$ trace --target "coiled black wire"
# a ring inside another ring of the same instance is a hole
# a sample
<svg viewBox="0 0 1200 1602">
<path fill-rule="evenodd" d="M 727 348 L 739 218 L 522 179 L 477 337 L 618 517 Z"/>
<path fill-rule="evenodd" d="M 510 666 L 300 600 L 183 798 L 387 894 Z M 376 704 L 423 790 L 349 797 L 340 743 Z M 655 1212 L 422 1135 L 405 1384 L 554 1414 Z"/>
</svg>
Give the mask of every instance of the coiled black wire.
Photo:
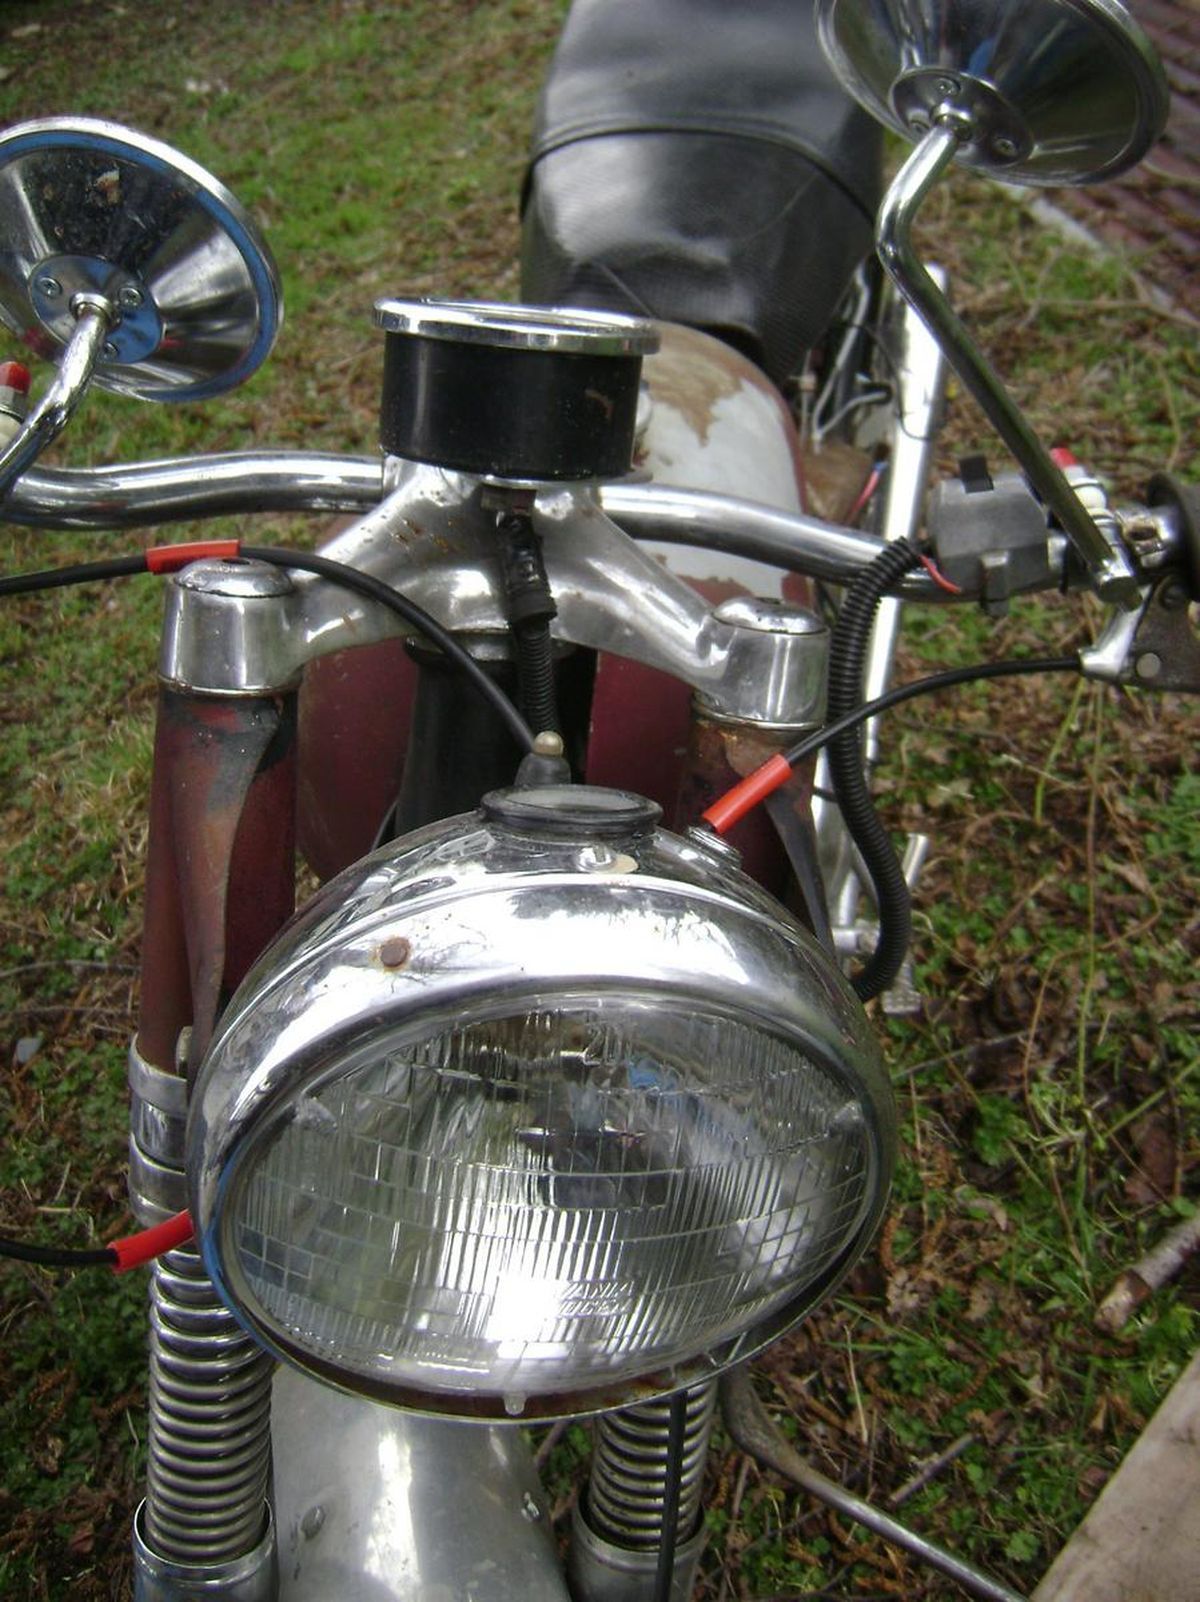
<svg viewBox="0 0 1200 1602">
<path fill-rule="evenodd" d="M 847 731 L 829 740 L 827 748 L 831 782 L 845 825 L 859 851 L 870 878 L 879 916 L 879 938 L 869 960 L 850 982 L 863 1001 L 884 992 L 899 972 L 911 940 L 911 896 L 894 846 L 875 809 L 863 765 L 859 732 Z M 828 718 L 833 723 L 862 704 L 864 663 L 874 616 L 881 599 L 903 576 L 921 564 L 920 553 L 905 540 L 887 547 L 855 580 L 846 593 L 831 641 L 828 701 Z"/>
</svg>

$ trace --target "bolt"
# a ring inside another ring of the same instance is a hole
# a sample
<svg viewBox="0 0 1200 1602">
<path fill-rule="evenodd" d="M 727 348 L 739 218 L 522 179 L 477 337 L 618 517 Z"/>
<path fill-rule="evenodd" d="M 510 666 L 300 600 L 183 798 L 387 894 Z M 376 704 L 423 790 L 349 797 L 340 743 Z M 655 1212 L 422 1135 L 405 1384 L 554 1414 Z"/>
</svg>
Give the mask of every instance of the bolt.
<svg viewBox="0 0 1200 1602">
<path fill-rule="evenodd" d="M 1188 606 L 1190 597 L 1186 588 L 1178 582 L 1170 582 L 1163 587 L 1159 594 L 1158 601 L 1163 610 L 1171 612 L 1183 610 Z"/>
<path fill-rule="evenodd" d="M 960 91 L 960 85 L 957 79 L 949 77 L 937 79 L 937 93 L 943 97 L 950 97 L 958 95 Z"/>
<path fill-rule="evenodd" d="M 37 280 L 36 289 L 47 299 L 54 299 L 59 297 L 63 292 L 61 283 L 54 277 L 47 275 Z"/>
<path fill-rule="evenodd" d="M 411 943 L 403 937 L 393 937 L 384 941 L 379 948 L 379 959 L 384 968 L 397 969 L 403 967 L 407 962 L 411 954 Z"/>
<path fill-rule="evenodd" d="M 119 354 L 118 349 L 115 343 L 111 341 L 107 341 L 102 345 L 101 352 L 102 356 L 107 360 L 116 360 Z"/>
<path fill-rule="evenodd" d="M 137 310 L 142 306 L 144 299 L 142 292 L 135 285 L 127 284 L 120 289 L 118 299 L 120 305 L 123 309 L 131 311 Z"/>
<path fill-rule="evenodd" d="M 1142 679 L 1152 680 L 1158 677 L 1162 668 L 1162 660 L 1156 652 L 1145 652 L 1138 657 L 1135 664 L 1135 671 L 1138 677 Z"/>
<path fill-rule="evenodd" d="M 326 1519 L 325 1509 L 319 1504 L 313 1506 L 305 1512 L 300 1521 L 300 1530 L 305 1539 L 312 1539 L 319 1533 Z"/>
<path fill-rule="evenodd" d="M 1018 153 L 1018 147 L 1015 140 L 1006 135 L 997 135 L 992 142 L 992 147 L 997 156 L 1005 160 L 1014 159 Z"/>
</svg>

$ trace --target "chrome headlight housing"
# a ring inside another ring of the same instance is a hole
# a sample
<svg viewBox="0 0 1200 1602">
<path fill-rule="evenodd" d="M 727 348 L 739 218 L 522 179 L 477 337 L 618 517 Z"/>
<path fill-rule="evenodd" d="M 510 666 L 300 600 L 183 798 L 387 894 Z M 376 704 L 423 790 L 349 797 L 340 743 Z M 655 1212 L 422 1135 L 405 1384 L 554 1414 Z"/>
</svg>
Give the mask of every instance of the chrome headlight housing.
<svg viewBox="0 0 1200 1602">
<path fill-rule="evenodd" d="M 540 1417 L 612 1406 L 705 1378 L 771 1340 L 829 1290 L 869 1240 L 885 1200 L 895 1139 L 892 1097 L 866 1016 L 828 956 L 774 900 L 715 851 L 657 829 L 657 807 L 620 791 L 568 787 L 496 793 L 477 812 L 431 826 L 372 855 L 330 883 L 253 970 L 228 1008 L 196 1082 L 188 1137 L 193 1214 L 207 1269 L 237 1316 L 276 1354 L 342 1388 L 431 1410 L 481 1417 Z"/>
</svg>

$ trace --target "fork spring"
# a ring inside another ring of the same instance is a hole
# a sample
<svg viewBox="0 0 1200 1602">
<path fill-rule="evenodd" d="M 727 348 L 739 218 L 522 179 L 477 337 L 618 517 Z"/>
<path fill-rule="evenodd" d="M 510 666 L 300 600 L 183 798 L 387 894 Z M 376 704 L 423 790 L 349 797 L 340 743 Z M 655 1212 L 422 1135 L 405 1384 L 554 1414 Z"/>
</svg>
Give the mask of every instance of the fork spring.
<svg viewBox="0 0 1200 1602">
<path fill-rule="evenodd" d="M 641 1551 L 655 1550 L 661 1545 L 668 1460 L 669 1398 L 603 1415 L 598 1420 L 587 1499 L 587 1523 L 601 1536 L 619 1547 Z M 677 1536 L 681 1542 L 692 1536 L 699 1522 L 701 1490 L 717 1392 L 716 1382 L 708 1382 L 687 1392 Z"/>
<path fill-rule="evenodd" d="M 270 1464 L 270 1407 L 272 1360 L 244 1332 L 220 1302 L 196 1252 L 183 1249 L 160 1258 L 153 1267 L 150 1292 L 149 1440 L 145 1532 L 148 1546 L 161 1558 L 178 1564 L 217 1564 L 231 1562 L 251 1551 L 263 1536 Z"/>
</svg>

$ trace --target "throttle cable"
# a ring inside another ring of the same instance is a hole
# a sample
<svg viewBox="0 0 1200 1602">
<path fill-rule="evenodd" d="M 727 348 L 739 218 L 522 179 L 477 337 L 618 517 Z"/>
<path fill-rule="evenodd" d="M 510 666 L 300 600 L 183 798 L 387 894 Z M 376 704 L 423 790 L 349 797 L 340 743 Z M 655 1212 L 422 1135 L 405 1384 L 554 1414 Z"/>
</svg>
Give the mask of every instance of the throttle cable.
<svg viewBox="0 0 1200 1602">
<path fill-rule="evenodd" d="M 701 820 L 722 836 L 753 808 L 788 780 L 797 765 L 826 745 L 852 732 L 877 714 L 912 699 L 958 685 L 1000 678 L 1059 672 L 1081 672 L 1078 656 L 1051 658 L 1011 659 L 946 670 L 892 689 L 866 703 L 862 703 L 770 759 L 741 780 L 702 813 Z M 867 1000 L 891 983 L 885 971 L 882 984 L 875 958 L 851 981 L 861 999 Z M 899 959 L 903 961 L 911 917 L 906 883 L 904 887 L 905 936 Z M 895 962 L 898 940 L 893 936 L 888 948 L 889 962 Z M 876 954 L 885 943 L 882 931 Z M 882 925 L 885 908 L 878 902 Z M 888 850 L 895 854 L 885 834 Z"/>
<path fill-rule="evenodd" d="M 347 564 L 315 554 L 287 548 L 249 546 L 234 538 L 153 547 L 140 554 L 72 565 L 26 574 L 0 577 L 0 598 L 146 573 L 166 576 L 202 558 L 258 560 L 277 567 L 310 572 L 379 604 L 412 625 L 447 655 L 490 703 L 525 752 L 533 749 L 534 734 L 506 692 L 485 672 L 458 640 L 423 608 L 386 583 Z"/>
</svg>

